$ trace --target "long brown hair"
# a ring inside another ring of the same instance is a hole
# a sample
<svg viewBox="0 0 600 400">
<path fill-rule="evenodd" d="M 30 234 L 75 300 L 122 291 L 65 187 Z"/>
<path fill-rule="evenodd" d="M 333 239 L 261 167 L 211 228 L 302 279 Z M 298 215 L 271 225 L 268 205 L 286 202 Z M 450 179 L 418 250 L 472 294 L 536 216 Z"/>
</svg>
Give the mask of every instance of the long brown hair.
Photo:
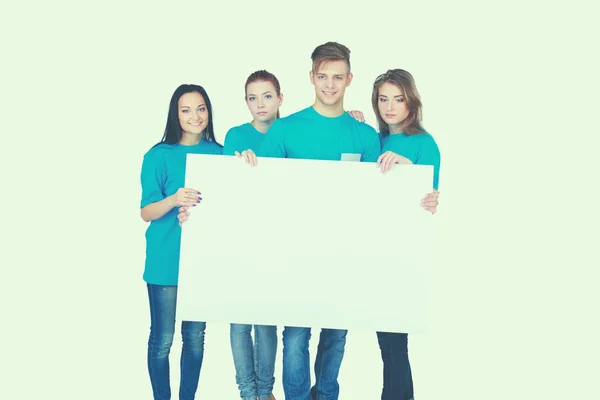
<svg viewBox="0 0 600 400">
<path fill-rule="evenodd" d="M 277 97 L 279 97 L 281 93 L 280 86 L 279 82 L 275 75 L 265 70 L 258 70 L 249 75 L 246 82 L 245 87 L 245 95 L 247 98 L 247 88 L 250 83 L 259 82 L 268 82 L 272 83 L 275 88 Z M 280 116 L 279 109 L 278 109 L 276 117 L 279 118 Z"/>
<path fill-rule="evenodd" d="M 378 103 L 379 99 L 379 88 L 386 82 L 396 85 L 403 92 L 405 101 L 409 110 L 409 114 L 402 123 L 402 128 L 404 133 L 411 135 L 426 132 L 421 124 L 422 116 L 422 103 L 413 76 L 407 71 L 400 69 L 391 69 L 376 78 L 373 85 L 372 98 L 372 105 L 381 134 L 385 135 L 389 134 L 389 127 L 382 118 L 379 112 Z"/>
</svg>

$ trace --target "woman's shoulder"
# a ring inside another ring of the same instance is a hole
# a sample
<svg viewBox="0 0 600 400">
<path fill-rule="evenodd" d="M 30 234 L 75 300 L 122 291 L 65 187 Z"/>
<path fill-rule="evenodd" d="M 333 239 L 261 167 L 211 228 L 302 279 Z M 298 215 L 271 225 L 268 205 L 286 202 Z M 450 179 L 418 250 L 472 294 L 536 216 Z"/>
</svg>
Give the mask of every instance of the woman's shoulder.
<svg viewBox="0 0 600 400">
<path fill-rule="evenodd" d="M 202 143 L 204 146 L 216 151 L 221 151 L 221 153 L 224 146 L 221 144 L 215 141 L 206 140 L 202 140 Z"/>
<path fill-rule="evenodd" d="M 245 130 L 247 130 L 251 128 L 253 126 L 248 122 L 242 124 L 231 127 L 227 132 L 226 135 L 236 135 Z"/>
<path fill-rule="evenodd" d="M 440 152 L 439 147 L 436 142 L 432 134 L 426 131 L 424 132 L 410 136 L 416 142 L 413 142 L 417 147 L 422 154 L 426 153 L 439 156 Z"/>
<path fill-rule="evenodd" d="M 429 132 L 428 131 L 425 131 L 411 135 L 410 136 L 411 139 L 419 142 L 425 144 L 433 145 L 437 146 L 434 136 Z"/>
<path fill-rule="evenodd" d="M 151 158 L 160 157 L 172 151 L 177 146 L 173 144 L 169 144 L 162 142 L 160 142 L 154 145 L 145 153 L 144 158 Z"/>
</svg>

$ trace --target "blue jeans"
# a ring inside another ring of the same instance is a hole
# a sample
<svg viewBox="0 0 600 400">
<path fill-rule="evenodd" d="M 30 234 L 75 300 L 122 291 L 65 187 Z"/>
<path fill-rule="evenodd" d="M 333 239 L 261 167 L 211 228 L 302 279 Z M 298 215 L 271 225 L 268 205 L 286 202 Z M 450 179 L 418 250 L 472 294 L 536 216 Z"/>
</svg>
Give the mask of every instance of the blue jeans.
<svg viewBox="0 0 600 400">
<path fill-rule="evenodd" d="M 274 375 L 277 345 L 277 326 L 254 325 L 254 346 L 251 335 L 252 325 L 246 324 L 231 324 L 230 331 L 230 341 L 236 373 L 236 382 L 240 391 L 240 395 L 243 400 L 256 400 L 257 396 L 261 400 L 267 399 L 271 395 L 275 380 Z"/>
<path fill-rule="evenodd" d="M 377 332 L 377 335 L 383 362 L 383 387 L 381 400 L 408 400 L 414 398 L 412 375 L 408 355 L 408 335 L 405 333 L 399 333 Z"/>
<path fill-rule="evenodd" d="M 167 286 L 147 284 L 150 307 L 151 322 L 147 361 L 154 399 L 159 400 L 169 400 L 171 397 L 169 367 L 169 355 L 175 331 L 175 318 L 177 291 L 177 286 Z M 205 322 L 199 322 L 183 321 L 181 328 L 183 345 L 180 362 L 180 378 L 179 400 L 193 400 L 197 389 L 204 350 L 204 344 Z"/>
<path fill-rule="evenodd" d="M 322 328 L 314 367 L 316 382 L 311 389 L 310 376 L 309 342 L 311 335 L 311 328 L 285 327 L 283 334 L 283 386 L 286 400 L 331 400 L 338 399 L 339 393 L 339 385 L 337 379 L 344 353 L 347 330 L 327 329 Z"/>
</svg>

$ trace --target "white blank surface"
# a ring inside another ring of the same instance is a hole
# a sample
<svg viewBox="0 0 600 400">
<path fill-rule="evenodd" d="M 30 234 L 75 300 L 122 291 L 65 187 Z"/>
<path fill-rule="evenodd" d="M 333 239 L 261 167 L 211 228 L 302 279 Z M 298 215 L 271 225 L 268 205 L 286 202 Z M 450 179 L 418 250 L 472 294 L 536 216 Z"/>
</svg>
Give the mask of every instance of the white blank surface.
<svg viewBox="0 0 600 400">
<path fill-rule="evenodd" d="M 183 227 L 180 264 L 177 315 L 179 319 L 188 320 L 349 329 L 360 328 L 396 332 L 420 332 L 426 328 L 426 272 L 428 261 L 431 214 L 421 208 L 420 201 L 431 190 L 432 166 L 397 166 L 385 175 L 371 163 L 262 158 L 255 168 L 234 157 L 195 154 L 187 156 L 186 187 L 198 189 L 202 194 L 202 203 L 192 209 L 190 217 Z"/>
</svg>

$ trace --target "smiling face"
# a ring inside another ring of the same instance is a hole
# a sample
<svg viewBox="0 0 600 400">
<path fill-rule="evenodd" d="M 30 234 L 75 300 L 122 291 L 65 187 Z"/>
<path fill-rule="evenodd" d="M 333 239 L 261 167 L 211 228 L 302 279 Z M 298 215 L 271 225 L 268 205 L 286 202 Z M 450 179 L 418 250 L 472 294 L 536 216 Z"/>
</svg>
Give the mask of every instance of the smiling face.
<svg viewBox="0 0 600 400">
<path fill-rule="evenodd" d="M 402 123 L 409 115 L 409 109 L 406 102 L 405 95 L 402 89 L 393 83 L 385 82 L 379 87 L 378 94 L 378 110 L 381 117 L 386 124 L 390 127 L 390 131 L 393 131 L 392 127 L 400 127 Z"/>
<path fill-rule="evenodd" d="M 282 96 L 277 94 L 277 91 L 273 83 L 268 81 L 256 81 L 248 84 L 246 88 L 246 102 L 254 120 L 262 122 L 273 122 L 277 117 L 277 112 L 282 102 Z"/>
<path fill-rule="evenodd" d="M 316 102 L 321 106 L 327 108 L 334 108 L 338 106 L 343 106 L 343 101 L 345 90 L 351 83 L 353 77 L 348 65 L 344 60 L 331 61 L 323 62 L 314 69 L 310 74 L 310 79 L 315 88 Z"/>
<path fill-rule="evenodd" d="M 179 120 L 182 131 L 182 137 L 191 136 L 201 136 L 203 131 L 207 127 L 209 119 L 208 111 L 204 97 L 199 92 L 190 92 L 182 95 L 178 101 L 178 110 Z"/>
</svg>

